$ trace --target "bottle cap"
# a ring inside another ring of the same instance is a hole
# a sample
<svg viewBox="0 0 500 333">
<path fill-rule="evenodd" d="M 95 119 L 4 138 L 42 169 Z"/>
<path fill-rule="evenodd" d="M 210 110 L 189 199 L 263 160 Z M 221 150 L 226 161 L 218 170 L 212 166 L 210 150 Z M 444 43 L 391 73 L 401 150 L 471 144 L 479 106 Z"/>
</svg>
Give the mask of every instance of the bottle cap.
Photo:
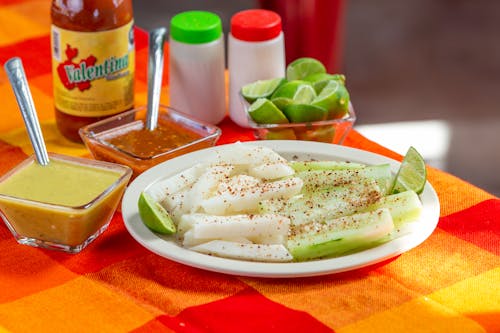
<svg viewBox="0 0 500 333">
<path fill-rule="evenodd" d="M 176 15 L 171 19 L 170 26 L 170 34 L 171 38 L 177 41 L 192 44 L 200 44 L 214 41 L 222 35 L 222 25 L 220 17 L 214 13 L 203 11 L 186 11 Z"/>
<path fill-rule="evenodd" d="M 261 9 L 251 9 L 238 12 L 231 19 L 231 33 L 235 38 L 246 41 L 263 41 L 272 39 L 278 36 L 282 29 L 281 17 L 273 11 Z"/>
</svg>

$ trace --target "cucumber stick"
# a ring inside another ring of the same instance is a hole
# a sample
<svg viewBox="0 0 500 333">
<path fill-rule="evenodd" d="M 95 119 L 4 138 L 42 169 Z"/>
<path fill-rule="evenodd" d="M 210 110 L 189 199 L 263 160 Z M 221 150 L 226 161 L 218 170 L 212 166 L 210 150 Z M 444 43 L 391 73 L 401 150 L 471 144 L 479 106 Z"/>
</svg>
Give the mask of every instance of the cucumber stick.
<svg viewBox="0 0 500 333">
<path fill-rule="evenodd" d="M 356 183 L 333 187 L 328 189 L 303 193 L 295 196 L 287 200 L 267 200 L 260 202 L 260 213 L 280 214 L 289 218 L 292 225 L 298 225 L 313 222 L 323 222 L 327 220 L 367 210 L 372 205 L 382 198 L 379 187 L 374 180 L 366 180 L 362 183 Z"/>
<path fill-rule="evenodd" d="M 368 166 L 361 168 L 330 170 L 314 170 L 297 172 L 294 176 L 302 179 L 304 183 L 304 191 L 311 191 L 346 184 L 366 181 L 366 179 L 372 179 L 376 181 L 380 188 L 383 194 L 387 193 L 392 183 L 392 176 L 389 164 L 382 164 L 378 165 Z"/>
<path fill-rule="evenodd" d="M 418 196 L 415 192 L 410 190 L 396 194 L 385 196 L 375 203 L 368 206 L 367 211 L 375 210 L 381 208 L 386 208 L 390 211 L 394 224 L 397 226 L 403 223 L 415 220 L 420 216 L 423 206 Z"/>
<path fill-rule="evenodd" d="M 332 170 L 353 169 L 359 169 L 367 166 L 367 165 L 358 163 L 342 161 L 292 161 L 288 164 L 297 172 L 305 171 L 322 170 Z"/>
<path fill-rule="evenodd" d="M 346 216 L 336 219 L 330 220 L 325 223 L 312 223 L 299 226 L 292 231 L 287 243 L 288 249 L 296 261 L 301 261 L 339 255 L 354 250 L 367 247 L 388 235 L 395 228 L 389 210 L 385 208 L 381 208 L 374 211 Z"/>
</svg>

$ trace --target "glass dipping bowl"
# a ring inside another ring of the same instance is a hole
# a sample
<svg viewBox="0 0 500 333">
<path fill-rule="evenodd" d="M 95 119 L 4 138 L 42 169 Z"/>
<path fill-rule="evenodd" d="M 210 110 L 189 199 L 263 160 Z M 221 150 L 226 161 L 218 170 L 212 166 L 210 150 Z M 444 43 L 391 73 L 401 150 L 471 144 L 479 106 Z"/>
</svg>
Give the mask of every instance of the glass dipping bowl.
<svg viewBox="0 0 500 333">
<path fill-rule="evenodd" d="M 8 228 L 20 244 L 73 253 L 79 252 L 106 230 L 115 211 L 132 173 L 130 168 L 116 164 L 49 153 L 50 162 L 48 166 L 39 166 L 32 155 L 0 178 L 0 214 Z"/>
<path fill-rule="evenodd" d="M 147 110 L 145 106 L 134 109 L 86 126 L 80 129 L 79 134 L 87 147 L 95 159 L 117 163 L 129 166 L 133 171 L 133 178 L 151 167 L 164 161 L 186 153 L 215 145 L 222 132 L 218 127 L 200 122 L 184 114 L 166 106 L 160 105 L 157 128 L 149 133 L 146 129 L 146 114 Z"/>
<path fill-rule="evenodd" d="M 248 113 L 249 104 L 240 94 L 248 120 L 248 125 L 253 130 L 255 138 L 261 140 L 297 140 L 314 141 L 337 144 L 342 144 L 345 138 L 353 126 L 356 120 L 356 116 L 352 105 L 349 101 L 349 105 L 348 112 L 342 118 L 310 122 L 291 123 L 281 124 L 261 124 L 255 123 Z"/>
</svg>

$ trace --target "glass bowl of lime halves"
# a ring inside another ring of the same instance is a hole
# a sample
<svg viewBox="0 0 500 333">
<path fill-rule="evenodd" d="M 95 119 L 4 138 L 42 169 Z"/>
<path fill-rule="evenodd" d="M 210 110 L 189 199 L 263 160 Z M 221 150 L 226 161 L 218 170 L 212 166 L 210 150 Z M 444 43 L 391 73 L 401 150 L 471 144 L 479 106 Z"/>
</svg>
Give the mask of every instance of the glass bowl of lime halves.
<svg viewBox="0 0 500 333">
<path fill-rule="evenodd" d="M 287 65 L 286 78 L 276 78 L 256 81 L 243 86 L 240 92 L 245 109 L 247 113 L 249 126 L 254 130 L 255 138 L 263 140 L 303 140 L 342 144 L 345 138 L 353 126 L 356 118 L 345 83 L 345 75 L 327 73 L 323 64 L 314 58 L 300 58 Z"/>
</svg>

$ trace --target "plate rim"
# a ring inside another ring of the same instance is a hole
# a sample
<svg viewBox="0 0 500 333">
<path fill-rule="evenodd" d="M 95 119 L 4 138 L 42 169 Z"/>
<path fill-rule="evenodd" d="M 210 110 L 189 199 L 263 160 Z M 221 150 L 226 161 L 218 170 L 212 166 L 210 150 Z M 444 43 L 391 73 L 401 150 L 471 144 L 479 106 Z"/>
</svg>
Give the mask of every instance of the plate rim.
<svg viewBox="0 0 500 333">
<path fill-rule="evenodd" d="M 303 262 L 281 263 L 273 263 L 255 262 L 217 257 L 195 252 L 180 246 L 170 237 L 160 236 L 149 230 L 140 220 L 137 205 L 140 192 L 158 180 L 172 175 L 198 162 L 205 156 L 235 143 L 229 143 L 192 152 L 161 163 L 142 173 L 129 184 L 122 198 L 121 211 L 124 224 L 131 237 L 148 250 L 164 258 L 189 266 L 215 272 L 238 276 L 276 278 L 289 278 L 315 276 L 344 272 L 376 264 L 395 257 L 416 247 L 422 243 L 433 233 L 437 226 L 440 214 L 440 205 L 438 195 L 428 180 L 420 197 L 423 205 L 421 217 L 415 223 L 424 224 L 425 228 L 369 249 L 343 256 Z M 391 172 L 396 172 L 401 162 L 382 155 L 356 148 L 333 144 L 309 141 L 287 140 L 270 140 L 268 141 L 256 141 L 236 142 L 243 144 L 262 145 L 270 148 L 281 154 L 326 155 L 333 159 L 348 159 L 354 162 L 359 162 L 368 164 L 389 163 L 391 167 Z"/>
</svg>

